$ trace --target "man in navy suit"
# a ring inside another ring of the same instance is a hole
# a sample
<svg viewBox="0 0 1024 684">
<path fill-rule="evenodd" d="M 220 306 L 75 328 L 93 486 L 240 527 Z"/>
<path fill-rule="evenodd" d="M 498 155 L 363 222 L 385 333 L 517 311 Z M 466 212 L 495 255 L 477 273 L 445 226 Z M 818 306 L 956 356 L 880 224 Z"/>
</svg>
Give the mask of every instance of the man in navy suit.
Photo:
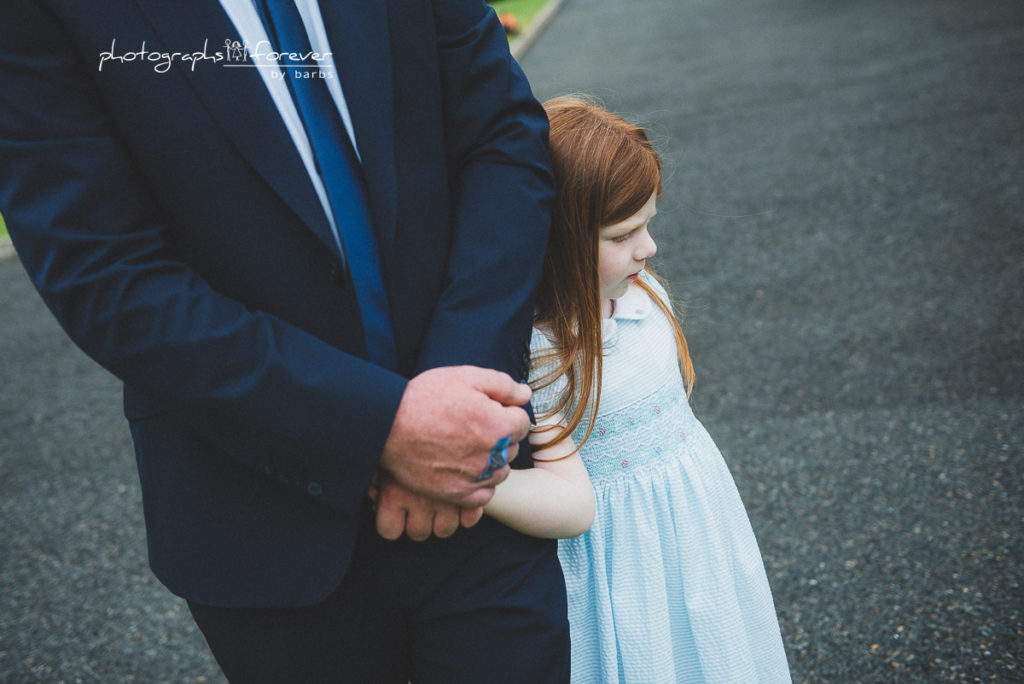
<svg viewBox="0 0 1024 684">
<path fill-rule="evenodd" d="M 142 486 L 151 569 L 172 591 L 185 598 L 220 664 L 232 681 L 541 682 L 567 679 L 568 645 L 564 589 L 553 542 L 525 537 L 479 515 L 508 467 L 478 480 L 500 438 L 523 439 L 528 428 L 524 362 L 552 195 L 544 115 L 508 50 L 503 30 L 483 0 L 300 0 L 309 39 L 332 58 L 333 94 L 360 159 L 395 346 L 395 369 L 371 362 L 354 286 L 303 123 L 273 74 L 239 60 L 236 48 L 264 35 L 250 0 L 108 0 L 6 0 L 0 19 L 0 205 L 20 258 L 46 303 L 75 343 L 122 380 Z M 373 481 L 378 492 L 376 517 L 366 493 Z M 515 468 L 531 465 L 522 447 Z"/>
</svg>

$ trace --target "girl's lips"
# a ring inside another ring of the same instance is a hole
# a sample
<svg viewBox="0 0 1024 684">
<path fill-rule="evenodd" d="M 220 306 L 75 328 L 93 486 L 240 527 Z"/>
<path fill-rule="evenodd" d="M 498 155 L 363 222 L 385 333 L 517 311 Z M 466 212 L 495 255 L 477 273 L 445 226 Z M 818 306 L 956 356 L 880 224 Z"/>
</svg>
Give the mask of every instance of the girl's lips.
<svg viewBox="0 0 1024 684">
<path fill-rule="evenodd" d="M 635 273 L 633 274 L 628 276 L 627 279 L 632 281 L 636 280 L 639 276 L 639 273 Z"/>
</svg>

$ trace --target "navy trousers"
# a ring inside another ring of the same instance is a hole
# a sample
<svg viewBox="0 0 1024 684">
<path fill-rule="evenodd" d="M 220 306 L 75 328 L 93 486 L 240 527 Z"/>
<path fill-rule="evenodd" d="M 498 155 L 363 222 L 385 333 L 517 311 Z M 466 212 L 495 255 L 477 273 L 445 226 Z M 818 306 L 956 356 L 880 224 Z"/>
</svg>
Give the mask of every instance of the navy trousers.
<svg viewBox="0 0 1024 684">
<path fill-rule="evenodd" d="M 340 587 L 320 605 L 295 608 L 218 608 L 189 603 L 190 610 L 230 682 L 324 682 L 445 684 L 568 683 L 570 650 L 564 585 L 554 542 L 519 534 L 485 517 L 478 525 L 444 540 L 388 542 L 376 534 L 368 515 L 349 569 Z"/>
</svg>

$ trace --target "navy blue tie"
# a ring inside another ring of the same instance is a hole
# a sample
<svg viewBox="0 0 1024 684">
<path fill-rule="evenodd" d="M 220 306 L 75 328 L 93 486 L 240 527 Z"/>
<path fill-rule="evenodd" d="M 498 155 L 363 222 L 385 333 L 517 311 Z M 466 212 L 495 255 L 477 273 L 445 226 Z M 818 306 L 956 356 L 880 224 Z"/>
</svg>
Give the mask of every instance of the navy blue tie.
<svg viewBox="0 0 1024 684">
<path fill-rule="evenodd" d="M 369 359 L 376 364 L 393 370 L 397 370 L 397 358 L 381 264 L 362 172 L 339 112 L 311 55 L 312 51 L 306 30 L 293 0 L 257 0 L 256 4 L 268 34 L 278 53 L 293 53 L 306 58 L 301 64 L 291 61 L 281 65 L 304 124 L 335 220 L 350 276 L 355 288 L 366 338 Z"/>
</svg>

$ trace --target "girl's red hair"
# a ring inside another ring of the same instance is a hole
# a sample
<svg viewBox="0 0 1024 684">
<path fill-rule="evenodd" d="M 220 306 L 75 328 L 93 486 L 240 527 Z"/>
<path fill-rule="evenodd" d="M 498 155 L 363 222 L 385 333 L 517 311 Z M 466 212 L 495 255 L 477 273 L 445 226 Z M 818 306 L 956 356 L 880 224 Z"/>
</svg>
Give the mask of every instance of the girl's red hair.
<svg viewBox="0 0 1024 684">
<path fill-rule="evenodd" d="M 642 128 L 581 97 L 557 97 L 544 104 L 550 123 L 550 146 L 556 185 L 556 199 L 551 230 L 537 300 L 536 324 L 555 340 L 555 346 L 536 355 L 533 360 L 536 367 L 552 368 L 533 383 L 535 391 L 550 385 L 565 374 L 568 386 L 551 412 L 562 414 L 568 428 L 547 447 L 567 437 L 581 424 L 588 408 L 595 417 L 599 408 L 603 354 L 600 287 L 598 273 L 598 229 L 625 220 L 640 211 L 654 193 L 661 194 L 661 160 Z M 670 310 L 647 284 L 637 281 L 673 324 L 681 368 L 689 394 L 695 378 L 684 335 Z M 591 420 L 579 445 L 586 441 L 594 425 Z"/>
</svg>

